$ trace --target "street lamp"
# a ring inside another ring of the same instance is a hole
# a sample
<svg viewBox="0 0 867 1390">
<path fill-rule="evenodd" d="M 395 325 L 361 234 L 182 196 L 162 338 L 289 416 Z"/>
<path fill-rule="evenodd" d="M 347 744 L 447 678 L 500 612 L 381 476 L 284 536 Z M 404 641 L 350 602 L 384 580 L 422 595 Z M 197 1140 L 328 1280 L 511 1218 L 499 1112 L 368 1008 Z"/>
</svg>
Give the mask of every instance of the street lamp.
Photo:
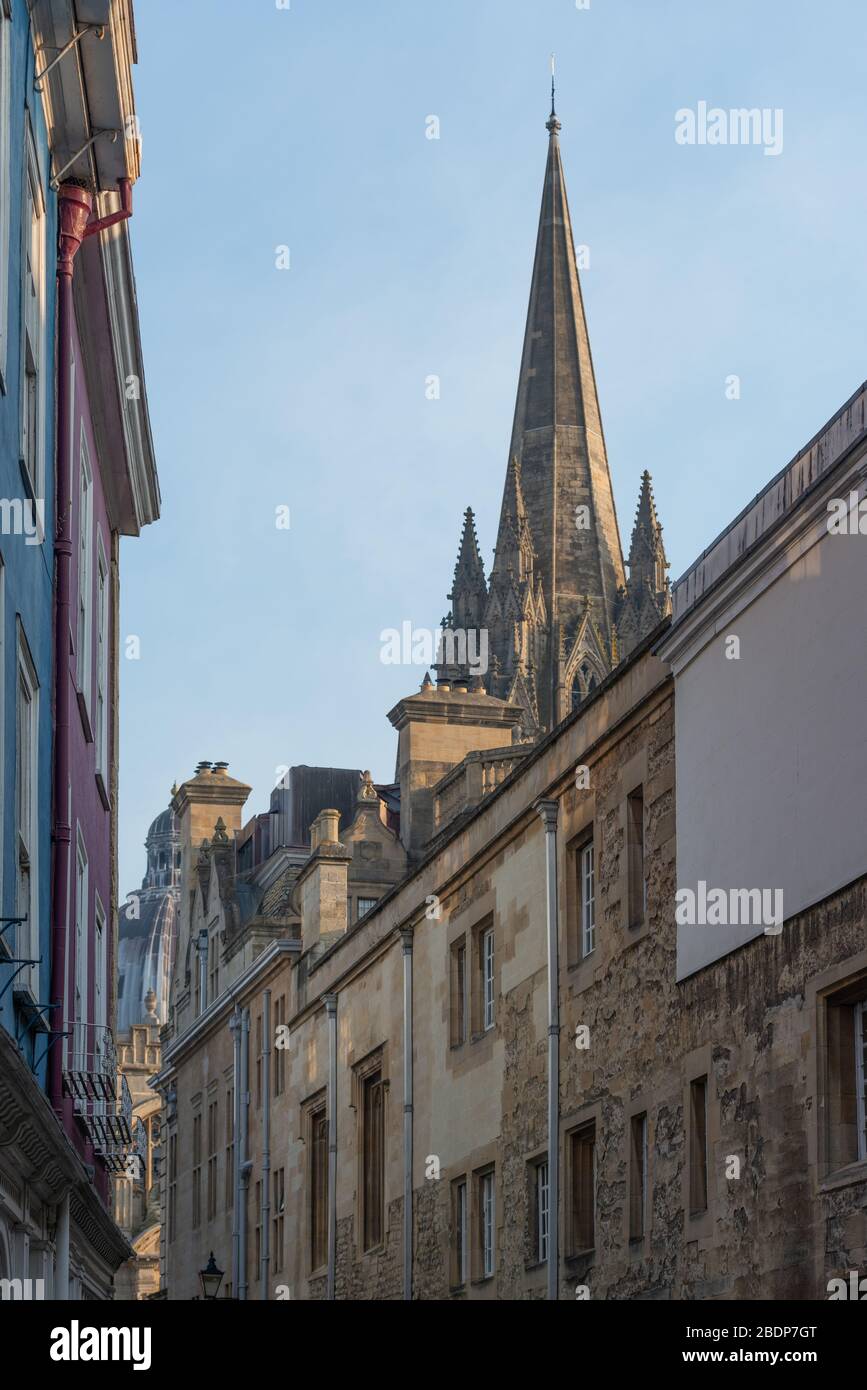
<svg viewBox="0 0 867 1390">
<path fill-rule="evenodd" d="M 216 1264 L 213 1251 L 211 1251 L 207 1266 L 199 1272 L 204 1300 L 216 1300 L 224 1273 Z"/>
</svg>

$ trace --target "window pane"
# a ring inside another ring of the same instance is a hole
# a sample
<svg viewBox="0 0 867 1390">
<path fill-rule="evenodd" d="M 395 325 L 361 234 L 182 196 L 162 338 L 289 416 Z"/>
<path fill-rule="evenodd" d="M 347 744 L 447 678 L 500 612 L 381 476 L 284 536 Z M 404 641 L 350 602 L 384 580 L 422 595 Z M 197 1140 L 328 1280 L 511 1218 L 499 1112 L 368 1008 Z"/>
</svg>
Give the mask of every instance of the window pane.
<svg viewBox="0 0 867 1390">
<path fill-rule="evenodd" d="M 707 1116 L 707 1077 L 691 1081 L 690 1092 L 690 1206 L 692 1212 L 701 1212 L 707 1209 L 708 1195 Z"/>
<path fill-rule="evenodd" d="M 488 1029 L 494 1026 L 494 934 L 493 929 L 489 929 L 483 934 L 482 943 L 483 999 L 483 1014 L 484 1028 Z"/>
<path fill-rule="evenodd" d="M 591 1125 L 575 1133 L 572 1137 L 571 1147 L 572 1181 L 572 1239 L 573 1253 L 591 1249 L 595 1246 L 595 1126 Z"/>
</svg>

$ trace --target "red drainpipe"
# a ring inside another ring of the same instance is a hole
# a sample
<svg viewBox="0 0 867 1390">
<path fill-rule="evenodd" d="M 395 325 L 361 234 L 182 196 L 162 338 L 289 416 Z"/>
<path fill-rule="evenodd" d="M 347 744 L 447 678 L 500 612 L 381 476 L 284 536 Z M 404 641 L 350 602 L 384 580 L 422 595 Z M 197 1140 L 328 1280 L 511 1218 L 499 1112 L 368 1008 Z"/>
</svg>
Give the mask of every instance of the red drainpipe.
<svg viewBox="0 0 867 1390">
<path fill-rule="evenodd" d="M 73 471 L 71 374 L 74 315 L 72 283 L 75 257 L 84 239 L 132 216 L 131 182 L 126 178 L 119 181 L 121 211 L 92 222 L 92 193 L 74 183 L 63 183 L 58 190 L 59 241 L 57 267 L 57 297 L 56 422 L 55 627 L 54 700 L 55 727 L 53 805 L 53 836 L 54 846 L 51 905 L 51 997 L 59 1006 L 53 1021 L 55 1034 L 64 1032 L 68 990 L 68 913 L 70 886 L 71 832 L 69 813 L 71 679 L 69 666 L 70 638 L 72 531 L 72 481 Z M 64 1039 L 56 1038 L 49 1052 L 49 1095 L 54 1108 L 65 1111 L 72 1103 L 64 1100 L 62 1079 Z"/>
</svg>

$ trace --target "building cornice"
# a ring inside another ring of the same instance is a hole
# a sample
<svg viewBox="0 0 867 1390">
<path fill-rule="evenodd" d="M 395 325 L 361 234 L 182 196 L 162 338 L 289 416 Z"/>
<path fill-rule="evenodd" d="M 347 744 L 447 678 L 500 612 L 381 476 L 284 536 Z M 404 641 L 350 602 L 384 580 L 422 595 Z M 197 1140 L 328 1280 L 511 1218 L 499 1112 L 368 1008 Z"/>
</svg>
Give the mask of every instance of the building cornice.
<svg viewBox="0 0 867 1390">
<path fill-rule="evenodd" d="M 287 959 L 300 956 L 302 949 L 301 940 L 278 940 L 268 946 L 228 989 L 207 1007 L 190 1026 L 175 1041 L 163 1046 L 161 1070 L 149 1081 L 152 1089 L 159 1090 L 164 1087 L 188 1052 L 199 1045 L 207 1034 L 227 1016 L 250 988 L 266 978 Z"/>
</svg>

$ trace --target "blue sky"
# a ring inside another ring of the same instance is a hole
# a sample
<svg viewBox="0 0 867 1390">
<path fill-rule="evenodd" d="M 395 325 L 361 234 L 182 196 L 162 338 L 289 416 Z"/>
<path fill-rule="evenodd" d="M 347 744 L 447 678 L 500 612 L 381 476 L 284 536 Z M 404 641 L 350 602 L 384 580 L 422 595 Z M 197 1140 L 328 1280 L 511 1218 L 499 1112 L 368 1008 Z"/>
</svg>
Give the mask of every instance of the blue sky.
<svg viewBox="0 0 867 1390">
<path fill-rule="evenodd" d="M 867 32 L 858 0 L 703 0 L 592 0 L 585 11 L 569 0 L 292 0 L 288 10 L 269 0 L 138 0 L 136 88 L 144 157 L 132 223 L 149 395 L 163 499 L 162 521 L 122 545 L 122 634 L 141 637 L 141 660 L 121 662 L 121 889 L 132 890 L 143 873 L 145 828 L 199 759 L 222 759 L 254 789 L 246 812 L 264 809 L 279 766 L 300 763 L 370 767 L 377 781 L 393 778 L 396 740 L 385 713 L 420 684 L 423 670 L 380 663 L 380 632 L 388 627 L 435 625 L 445 612 L 464 508 L 472 504 L 489 569 L 506 464 L 546 150 L 549 52 L 556 51 L 561 140 L 576 240 L 591 249 L 582 279 L 621 530 L 627 546 L 643 468 L 650 468 L 674 579 L 867 376 L 867 181 L 864 177 Z M 783 110 L 783 151 L 775 158 L 754 146 L 679 146 L 674 113 L 699 104 Z M 426 400 L 425 378 L 440 376 L 440 400 Z M 427 116 L 440 118 L 440 140 L 425 138 Z M 290 270 L 275 268 L 277 247 L 290 247 Z M 291 529 L 276 528 L 277 507 L 290 507 Z M 740 376 L 740 399 L 726 398 L 728 376 Z"/>
</svg>

